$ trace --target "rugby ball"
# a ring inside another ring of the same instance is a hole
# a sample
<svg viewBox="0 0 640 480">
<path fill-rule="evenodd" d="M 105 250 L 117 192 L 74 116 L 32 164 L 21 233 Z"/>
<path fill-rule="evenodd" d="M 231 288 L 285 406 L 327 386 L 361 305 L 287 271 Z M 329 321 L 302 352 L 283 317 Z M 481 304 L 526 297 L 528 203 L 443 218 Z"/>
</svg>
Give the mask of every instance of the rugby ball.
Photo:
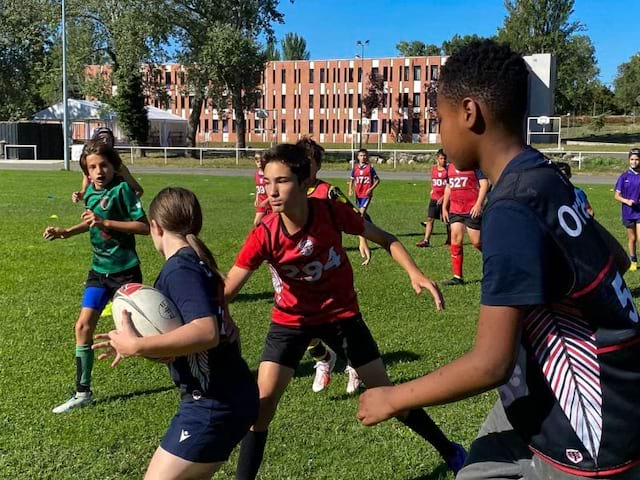
<svg viewBox="0 0 640 480">
<path fill-rule="evenodd" d="M 183 325 L 179 312 L 172 301 L 155 288 L 137 283 L 124 284 L 115 294 L 112 303 L 112 314 L 116 329 L 121 330 L 123 309 L 131 314 L 132 323 L 139 336 L 151 336 L 169 332 Z"/>
</svg>

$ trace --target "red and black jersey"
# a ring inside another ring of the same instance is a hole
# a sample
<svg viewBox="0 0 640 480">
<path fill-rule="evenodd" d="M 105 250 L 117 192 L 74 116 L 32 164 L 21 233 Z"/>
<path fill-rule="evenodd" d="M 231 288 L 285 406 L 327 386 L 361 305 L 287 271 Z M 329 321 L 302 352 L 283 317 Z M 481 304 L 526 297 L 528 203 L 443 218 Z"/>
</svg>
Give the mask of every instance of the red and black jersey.
<svg viewBox="0 0 640 480">
<path fill-rule="evenodd" d="M 264 174 L 262 170 L 258 169 L 255 174 L 256 201 L 256 210 L 259 212 L 270 212 L 270 207 L 267 201 L 268 198 L 264 184 Z"/>
<path fill-rule="evenodd" d="M 444 196 L 445 189 L 448 180 L 448 176 L 447 167 L 440 169 L 437 165 L 433 165 L 431 169 L 431 194 L 430 198 L 434 200 L 438 200 Z"/>
<path fill-rule="evenodd" d="M 449 212 L 456 214 L 469 214 L 478 198 L 479 192 L 479 180 L 486 178 L 480 170 L 461 171 L 457 170 L 453 164 L 449 164 L 447 172 L 449 186 L 451 190 Z"/>
<path fill-rule="evenodd" d="M 351 317 L 359 313 L 357 298 L 353 283 L 353 272 L 347 256 L 342 246 L 342 232 L 357 235 L 364 232 L 364 219 L 344 203 L 309 198 L 309 218 L 304 228 L 292 235 L 287 232 L 279 214 L 272 213 L 264 217 L 261 223 L 250 232 L 235 262 L 236 266 L 249 270 L 256 270 L 264 260 L 270 267 L 275 292 L 272 319 L 274 323 L 292 326 L 321 324 Z"/>
<path fill-rule="evenodd" d="M 358 198 L 367 198 L 371 196 L 371 192 L 369 191 L 374 182 L 378 177 L 376 172 L 372 165 L 367 163 L 365 164 L 356 164 L 352 170 L 351 177 L 355 184 L 355 196 Z"/>
<path fill-rule="evenodd" d="M 328 199 L 329 195 L 332 185 L 325 181 L 317 179 L 313 186 L 308 188 L 307 195 L 309 198 Z"/>
</svg>

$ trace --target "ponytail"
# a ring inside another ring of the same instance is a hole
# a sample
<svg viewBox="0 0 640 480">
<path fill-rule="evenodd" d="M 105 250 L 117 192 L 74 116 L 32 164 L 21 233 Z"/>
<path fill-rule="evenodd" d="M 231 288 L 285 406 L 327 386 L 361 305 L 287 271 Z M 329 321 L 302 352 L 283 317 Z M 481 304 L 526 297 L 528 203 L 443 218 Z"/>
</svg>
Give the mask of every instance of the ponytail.
<svg viewBox="0 0 640 480">
<path fill-rule="evenodd" d="M 198 256 L 207 266 L 216 277 L 224 284 L 224 278 L 218 267 L 213 254 L 203 241 L 197 236 L 191 233 L 190 233 L 185 236 L 185 238 L 190 247 L 195 251 Z"/>
</svg>

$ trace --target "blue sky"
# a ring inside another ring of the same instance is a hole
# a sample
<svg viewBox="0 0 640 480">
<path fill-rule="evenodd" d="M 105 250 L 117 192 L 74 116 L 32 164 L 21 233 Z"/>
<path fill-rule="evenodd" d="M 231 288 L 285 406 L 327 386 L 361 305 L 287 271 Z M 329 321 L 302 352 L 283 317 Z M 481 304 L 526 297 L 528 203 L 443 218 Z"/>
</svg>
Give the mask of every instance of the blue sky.
<svg viewBox="0 0 640 480">
<path fill-rule="evenodd" d="M 388 57 L 397 55 L 395 44 L 402 40 L 418 40 L 439 45 L 456 34 L 476 34 L 486 36 L 494 34 L 502 24 L 506 13 L 502 0 L 295 0 L 294 4 L 286 0 L 281 0 L 280 9 L 285 15 L 285 24 L 276 26 L 276 36 L 280 39 L 288 32 L 298 33 L 306 39 L 312 59 L 349 58 L 359 51 L 355 45 L 356 40 L 370 40 L 365 52 L 366 57 Z M 614 80 L 618 64 L 628 61 L 632 55 L 640 50 L 640 41 L 636 33 L 640 16 L 640 0 L 576 0 L 572 19 L 581 21 L 585 25 L 595 47 L 601 80 L 608 84 Z"/>
</svg>

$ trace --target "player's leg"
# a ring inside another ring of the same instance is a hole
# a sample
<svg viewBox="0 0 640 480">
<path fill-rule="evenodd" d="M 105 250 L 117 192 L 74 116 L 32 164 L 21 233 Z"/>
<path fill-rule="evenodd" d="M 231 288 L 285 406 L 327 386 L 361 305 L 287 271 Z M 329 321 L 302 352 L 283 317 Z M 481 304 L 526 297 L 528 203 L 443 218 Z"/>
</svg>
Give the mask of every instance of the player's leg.
<svg viewBox="0 0 640 480">
<path fill-rule="evenodd" d="M 325 389 L 329 384 L 331 380 L 331 374 L 335 364 L 336 358 L 336 354 L 323 343 L 320 339 L 314 338 L 309 344 L 307 351 L 315 361 L 314 368 L 316 372 L 312 386 L 312 390 L 317 393 Z"/>
<path fill-rule="evenodd" d="M 453 277 L 449 280 L 442 283 L 445 285 L 458 285 L 463 283 L 463 242 L 465 229 L 464 218 L 451 213 L 450 217 L 451 239 L 450 252 Z"/>
<path fill-rule="evenodd" d="M 627 229 L 628 235 L 628 248 L 631 264 L 629 270 L 632 271 L 637 271 L 637 242 L 640 231 L 640 225 L 634 221 Z"/>
<path fill-rule="evenodd" d="M 149 465 L 144 480 L 187 480 L 204 479 L 209 480 L 213 475 L 225 462 L 205 463 L 199 463 L 191 462 L 170 453 L 158 446 Z"/>
<path fill-rule="evenodd" d="M 268 434 L 268 427 L 275 414 L 280 399 L 291 379 L 310 341 L 313 336 L 301 328 L 287 327 L 272 323 L 268 332 L 258 372 L 259 406 L 258 418 L 241 443 L 236 476 L 237 480 L 252 480 L 256 477 L 261 464 Z"/>
<path fill-rule="evenodd" d="M 473 221 L 473 225 L 467 224 L 467 229 L 466 227 L 467 234 L 473 247 L 480 251 L 482 250 L 480 230 L 480 221 Z"/>
<path fill-rule="evenodd" d="M 424 239 L 416 244 L 417 247 L 425 248 L 430 246 L 430 238 L 432 234 L 434 225 L 434 220 L 441 217 L 441 204 L 438 204 L 436 200 L 431 199 L 428 206 L 427 216 L 427 220 L 425 223 L 425 232 Z"/>
</svg>

